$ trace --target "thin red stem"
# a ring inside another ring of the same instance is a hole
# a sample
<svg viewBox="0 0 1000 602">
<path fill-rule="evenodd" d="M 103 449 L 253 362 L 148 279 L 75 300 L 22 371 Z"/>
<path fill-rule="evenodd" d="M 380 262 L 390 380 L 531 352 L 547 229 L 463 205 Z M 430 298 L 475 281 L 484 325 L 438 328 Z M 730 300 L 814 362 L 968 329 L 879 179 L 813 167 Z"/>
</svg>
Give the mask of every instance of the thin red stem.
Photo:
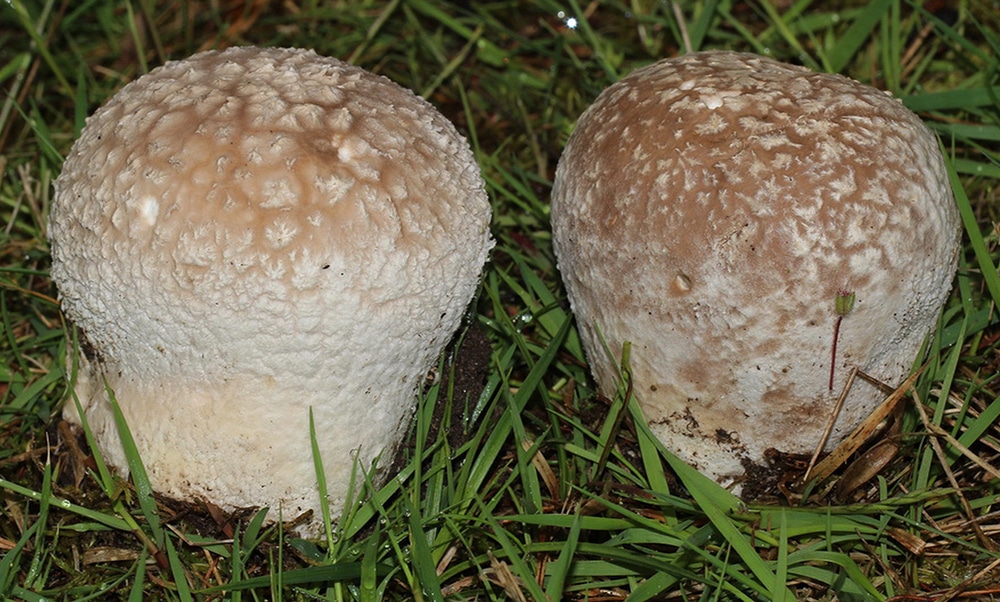
<svg viewBox="0 0 1000 602">
<path fill-rule="evenodd" d="M 834 328 L 833 340 L 831 354 L 831 362 L 829 384 L 829 391 L 833 392 L 836 360 L 838 339 L 839 339 L 839 331 L 843 315 L 838 315 Z"/>
</svg>

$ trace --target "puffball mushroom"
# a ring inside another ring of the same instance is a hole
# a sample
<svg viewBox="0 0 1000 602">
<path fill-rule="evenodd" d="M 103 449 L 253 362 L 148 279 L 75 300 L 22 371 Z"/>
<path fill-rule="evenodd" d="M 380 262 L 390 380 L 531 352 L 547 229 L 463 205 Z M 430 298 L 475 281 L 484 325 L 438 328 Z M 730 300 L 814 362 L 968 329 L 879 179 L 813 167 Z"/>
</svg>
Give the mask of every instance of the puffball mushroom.
<svg viewBox="0 0 1000 602">
<path fill-rule="evenodd" d="M 641 68 L 605 90 L 579 120 L 556 170 L 551 210 L 554 244 L 559 266 L 598 385 L 607 394 L 616 390 L 622 346 L 629 341 L 633 390 L 655 434 L 676 454 L 721 483 L 740 478 L 749 464 L 763 464 L 766 449 L 809 454 L 816 448 L 852 366 L 890 385 L 897 385 L 910 369 L 949 292 L 959 251 L 960 224 L 938 143 L 919 118 L 886 93 L 838 75 L 822 74 L 755 55 L 729 52 L 703 52 L 666 60 Z M 865 418 L 885 396 L 879 388 L 857 379 L 835 424 L 828 448 L 840 440 Z M 841 319 L 832 388 L 830 382 L 835 325 Z"/>
<path fill-rule="evenodd" d="M 308 50 L 243 48 L 204 52 L 163 66 L 127 85 L 89 118 L 57 181 L 51 213 L 52 272 L 66 316 L 80 328 L 84 352 L 75 391 L 104 458 L 121 472 L 128 469 L 104 383 L 115 393 L 155 490 L 173 498 L 207 500 L 225 509 L 266 505 L 288 518 L 320 506 L 309 429 L 311 409 L 333 510 L 343 505 L 357 460 L 357 484 L 379 454 L 390 452 L 403 438 L 426 375 L 458 326 L 477 287 L 491 243 L 491 210 L 477 164 L 465 139 L 429 103 L 383 77 Z M 65 412 L 71 420 L 81 420 L 71 399 Z"/>
</svg>

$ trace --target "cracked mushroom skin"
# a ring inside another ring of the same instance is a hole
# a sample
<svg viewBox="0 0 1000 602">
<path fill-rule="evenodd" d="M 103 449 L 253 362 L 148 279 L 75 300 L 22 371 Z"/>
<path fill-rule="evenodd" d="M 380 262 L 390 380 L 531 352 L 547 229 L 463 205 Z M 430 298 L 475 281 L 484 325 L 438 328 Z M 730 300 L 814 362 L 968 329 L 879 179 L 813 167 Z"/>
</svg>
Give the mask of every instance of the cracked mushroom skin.
<svg viewBox="0 0 1000 602">
<path fill-rule="evenodd" d="M 465 139 L 427 102 L 385 78 L 307 50 L 240 48 L 202 53 L 167 64 L 130 83 L 89 118 L 56 183 L 49 230 L 53 253 L 52 273 L 67 317 L 81 330 L 84 346 L 75 392 L 106 461 L 124 473 L 128 468 L 103 382 L 114 391 L 156 491 L 177 499 L 204 499 L 226 509 L 266 505 L 288 518 L 320 507 L 308 425 L 311 409 L 333 510 L 343 506 L 355 463 L 366 471 L 379 454 L 389 454 L 405 434 L 425 376 L 457 328 L 478 284 L 492 241 L 489 229 L 491 211 L 477 164 Z M 73 422 L 81 420 L 71 398 L 65 412 Z"/>
<path fill-rule="evenodd" d="M 551 210 L 554 244 L 559 266 L 598 385 L 608 395 L 616 390 L 622 344 L 630 341 L 633 390 L 654 433 L 674 452 L 709 476 L 727 484 L 742 476 L 747 463 L 764 464 L 764 451 L 770 447 L 789 453 L 811 453 L 819 442 L 837 398 L 853 366 L 893 387 L 908 373 L 950 290 L 959 252 L 960 223 L 937 140 L 914 114 L 886 93 L 838 75 L 821 74 L 759 56 L 729 52 L 705 52 L 664 60 L 636 71 L 605 90 L 579 120 L 556 170 Z M 869 414 L 885 394 L 858 378 L 849 392 L 827 447 L 836 444 Z M 839 309 L 842 313 L 833 382 L 830 388 L 832 348 Z"/>
</svg>

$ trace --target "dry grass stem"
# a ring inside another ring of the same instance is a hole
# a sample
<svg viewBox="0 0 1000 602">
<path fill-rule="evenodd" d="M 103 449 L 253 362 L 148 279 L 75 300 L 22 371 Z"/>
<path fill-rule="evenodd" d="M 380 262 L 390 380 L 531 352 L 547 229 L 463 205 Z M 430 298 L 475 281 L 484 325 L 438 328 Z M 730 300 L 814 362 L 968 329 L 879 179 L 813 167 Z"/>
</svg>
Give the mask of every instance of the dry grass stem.
<svg viewBox="0 0 1000 602">
<path fill-rule="evenodd" d="M 849 458 L 861 449 L 880 425 L 892 412 L 898 403 L 914 384 L 919 376 L 924 371 L 922 367 L 911 375 L 871 413 L 867 419 L 860 425 L 826 457 L 816 465 L 814 469 L 802 482 L 812 481 L 821 482 L 830 476 Z"/>
</svg>

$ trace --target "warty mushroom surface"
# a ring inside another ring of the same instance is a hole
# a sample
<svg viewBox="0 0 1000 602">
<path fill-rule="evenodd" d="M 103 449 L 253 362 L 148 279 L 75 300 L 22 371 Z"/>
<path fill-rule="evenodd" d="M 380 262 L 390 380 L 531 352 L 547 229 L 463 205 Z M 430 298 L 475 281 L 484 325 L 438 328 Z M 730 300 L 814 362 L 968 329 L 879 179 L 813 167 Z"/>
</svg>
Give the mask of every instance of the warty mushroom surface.
<svg viewBox="0 0 1000 602">
<path fill-rule="evenodd" d="M 105 390 L 105 378 L 121 406 L 155 490 L 178 499 L 206 499 L 226 509 L 267 504 L 287 518 L 320 506 L 308 429 L 311 409 L 334 512 L 344 504 L 355 463 L 364 471 L 382 454 L 381 466 L 405 433 L 425 376 L 461 322 L 493 243 L 489 230 L 491 211 L 477 164 L 464 137 L 426 101 L 385 78 L 308 50 L 241 47 L 207 52 L 166 64 L 130 83 L 89 118 L 57 181 L 49 229 L 53 252 L 52 272 L 66 316 L 80 329 L 83 350 L 74 392 L 107 462 L 124 472 L 128 468 Z M 80 421 L 72 398 L 66 404 L 66 417 Z"/>
<path fill-rule="evenodd" d="M 959 251 L 960 223 L 937 140 L 917 116 L 888 94 L 839 75 L 817 73 L 757 55 L 718 51 L 671 58 L 639 69 L 605 90 L 580 118 L 557 168 L 551 209 L 555 252 L 597 383 L 607 395 L 616 391 L 622 345 L 630 341 L 633 389 L 654 432 L 672 451 L 722 483 L 737 480 L 749 464 L 763 464 L 765 449 L 810 454 L 816 446 L 852 367 L 894 387 L 911 367 L 950 290 Z M 832 446 L 869 414 L 885 393 L 858 378 L 850 392 L 827 447 Z M 829 387 L 838 298 L 844 307 L 850 294 L 855 303 L 841 322 L 833 385 Z"/>
</svg>

